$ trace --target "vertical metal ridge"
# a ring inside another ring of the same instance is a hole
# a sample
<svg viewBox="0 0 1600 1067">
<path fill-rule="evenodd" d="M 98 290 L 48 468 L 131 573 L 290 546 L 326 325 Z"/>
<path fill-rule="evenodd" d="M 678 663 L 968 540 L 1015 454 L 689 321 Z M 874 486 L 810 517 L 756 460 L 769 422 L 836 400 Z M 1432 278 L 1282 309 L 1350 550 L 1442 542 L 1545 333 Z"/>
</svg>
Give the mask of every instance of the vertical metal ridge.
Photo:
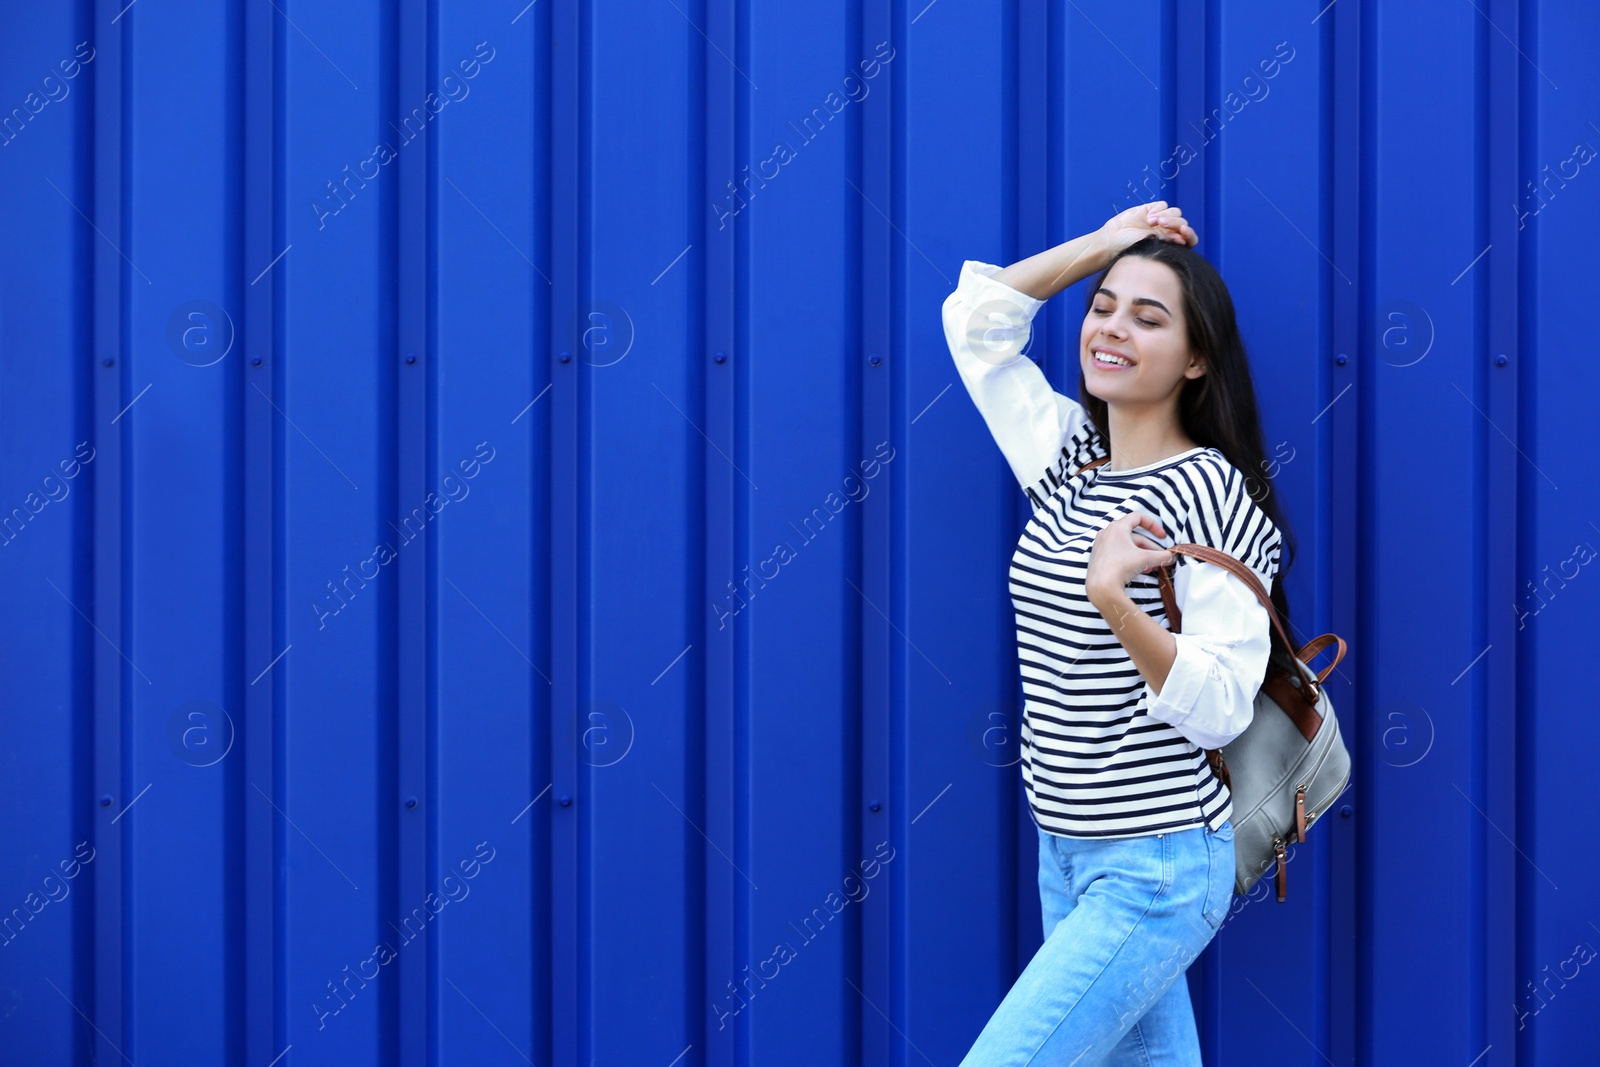
<svg viewBox="0 0 1600 1067">
<path fill-rule="evenodd" d="M 707 710 L 710 706 L 709 680 L 713 654 L 706 608 L 699 599 L 710 594 L 711 535 L 708 487 L 694 479 L 692 452 L 686 457 L 685 472 L 692 484 L 683 509 L 691 546 L 697 537 L 704 549 L 696 560 L 692 551 L 686 554 L 691 574 L 684 584 L 688 594 L 684 612 L 685 643 L 701 645 L 701 655 L 684 659 L 688 677 L 683 690 L 689 705 L 683 712 L 685 727 L 682 774 L 685 810 L 693 810 L 696 797 L 703 797 L 707 776 Z M 711 1015 L 704 1000 L 709 972 L 704 951 L 708 912 L 700 903 L 707 898 L 706 868 L 703 860 L 697 867 L 693 851 L 685 850 L 684 956 L 684 1042 L 704 1050 L 697 1061 L 709 1064 L 713 1055 L 707 1025 Z M 706 105 L 692 110 L 689 131 L 691 146 L 698 139 L 699 154 L 691 147 L 685 157 L 690 172 L 686 185 L 685 233 L 695 234 L 695 219 L 706 219 L 707 197 L 718 194 L 707 185 L 710 174 L 720 173 L 710 153 L 713 124 L 709 120 L 706 56 L 698 35 L 684 47 L 686 98 Z M 692 260 L 698 278 L 687 290 L 691 303 L 685 321 L 685 403 L 704 398 L 706 389 L 709 257 L 699 255 Z M 699 25 L 706 25 L 705 4 L 694 15 Z"/>
<path fill-rule="evenodd" d="M 1516 442 L 1522 438 L 1519 415 L 1522 368 L 1518 331 L 1521 310 L 1520 247 L 1510 214 L 1494 206 L 1516 203 L 1521 136 L 1521 33 L 1519 0 L 1489 0 L 1490 20 L 1507 31 L 1511 49 L 1481 26 L 1489 68 L 1482 83 L 1489 110 L 1482 154 L 1486 168 L 1480 205 L 1487 218 L 1485 241 L 1492 249 L 1479 290 L 1499 297 L 1484 301 L 1486 350 L 1478 354 L 1481 377 L 1487 379 L 1485 406 L 1492 422 Z M 1517 683 L 1522 657 L 1509 612 L 1486 612 L 1485 642 L 1501 652 L 1485 658 L 1485 732 L 1473 755 L 1473 777 L 1481 786 L 1487 814 L 1496 826 L 1518 827 L 1518 786 Z M 1485 947 L 1479 965 L 1482 982 L 1483 1043 L 1490 1049 L 1486 1067 L 1512 1067 L 1517 1059 L 1514 1015 L 1502 1006 L 1516 1003 L 1518 853 L 1498 848 L 1489 854 L 1499 858 L 1486 872 L 1483 906 Z M 1491 439 L 1484 553 L 1487 565 L 1483 603 L 1516 603 L 1522 487 L 1521 450 Z"/>
<path fill-rule="evenodd" d="M 124 663 L 117 649 L 124 646 L 123 558 L 125 457 L 123 436 L 126 427 L 111 424 L 124 403 L 124 284 L 122 256 L 106 241 L 92 243 L 94 418 L 97 466 L 93 475 L 93 625 L 105 639 L 94 644 L 94 873 L 94 1002 L 87 1014 L 94 1020 L 93 1059 L 99 1063 L 121 1059 L 128 1042 L 125 1012 L 125 838 L 131 824 L 117 818 L 132 796 L 124 785 Z M 92 72 L 94 92 L 93 220 L 100 231 L 117 236 L 125 247 L 123 160 L 126 22 L 111 23 L 118 12 L 115 0 L 102 0 L 94 6 L 95 26 L 111 27 L 94 44 L 99 67 Z"/>
<path fill-rule="evenodd" d="M 725 226 L 708 213 L 705 224 L 704 347 L 691 351 L 703 380 L 703 422 L 708 440 L 728 442 L 735 450 L 740 372 L 745 353 L 740 344 L 741 213 Z M 743 626 L 719 634 L 705 615 L 704 779 L 700 798 L 685 797 L 711 842 L 728 842 L 737 862 L 742 852 L 737 815 L 742 795 L 738 786 L 743 756 L 738 726 Z M 739 126 L 746 114 L 734 65 L 704 56 L 712 41 L 730 42 L 734 63 L 749 52 L 739 32 L 739 0 L 706 0 L 703 15 L 705 37 L 700 66 L 704 73 L 706 114 L 705 170 L 708 175 L 738 174 Z M 748 917 L 735 872 L 717 850 L 692 841 L 704 872 L 705 975 L 737 975 L 741 930 Z M 707 578 L 738 573 L 740 498 L 732 469 L 715 448 L 700 446 L 705 492 L 705 563 Z M 728 1067 L 746 1061 L 747 1027 L 735 1026 L 733 1035 L 710 1027 L 711 1011 L 701 1015 L 706 1067 Z M 733 987 L 703 989 L 708 1005 L 723 1002 Z M 739 195 L 733 188 L 708 190 L 713 204 L 726 195 Z M 725 591 L 717 589 L 705 592 L 715 599 Z"/>
<path fill-rule="evenodd" d="M 251 372 L 241 330 L 245 316 L 245 270 L 250 204 L 243 180 L 248 172 L 246 146 L 252 132 L 247 97 L 249 87 L 247 13 L 238 6 L 229 6 L 224 13 L 227 65 L 223 88 L 231 127 L 227 133 L 225 173 L 235 176 L 224 211 L 227 237 L 220 286 L 224 304 L 238 317 L 231 360 L 224 368 L 226 386 L 218 393 L 228 431 L 225 449 L 223 513 L 225 628 L 218 700 L 238 717 L 245 701 L 250 677 L 248 591 L 245 508 L 248 494 L 247 431 L 243 416 L 243 387 Z M 248 995 L 248 838 L 237 831 L 244 826 L 244 813 L 255 793 L 245 783 L 240 722 L 233 723 L 233 739 L 241 754 L 221 767 L 222 884 L 235 888 L 223 900 L 221 941 L 224 1015 L 220 1043 L 228 1060 L 243 1063 L 248 1059 L 247 1038 L 252 1007 Z"/>
<path fill-rule="evenodd" d="M 278 468 L 273 411 L 255 393 L 275 397 L 278 391 L 277 281 L 282 264 L 257 276 L 281 251 L 279 162 L 278 55 L 277 13 L 268 5 L 243 5 L 242 266 L 241 276 L 254 279 L 242 286 L 243 315 L 239 393 L 242 418 L 243 608 L 243 780 L 236 783 L 244 832 L 244 983 L 246 996 L 243 1045 L 249 1063 L 269 1063 L 282 1052 L 287 1019 L 282 994 L 278 876 L 280 868 L 276 813 L 257 796 L 256 790 L 278 797 L 279 674 L 276 666 L 283 630 L 278 591 L 281 511 L 276 507 Z"/>
<path fill-rule="evenodd" d="M 1487 848 L 1489 831 L 1482 819 L 1468 823 L 1466 868 L 1482 872 L 1465 887 L 1465 918 L 1481 940 L 1477 950 L 1466 952 L 1467 1003 L 1462 1006 L 1465 1049 L 1493 1051 L 1484 1037 L 1489 1027 L 1484 964 L 1493 939 L 1485 903 L 1504 864 L 1497 864 Z M 1481 130 L 1472 148 L 1471 167 L 1475 180 L 1489 186 L 1494 168 L 1487 151 L 1496 139 L 1491 117 L 1495 109 L 1486 91 L 1494 85 L 1496 69 L 1486 38 L 1494 31 L 1475 18 L 1471 67 L 1476 73 L 1470 105 Z M 1485 746 L 1492 728 L 1491 694 L 1498 657 L 1485 656 L 1482 677 L 1472 672 L 1464 681 L 1476 683 L 1469 703 L 1465 789 L 1489 808 L 1483 771 Z M 1483 272 L 1471 272 L 1465 280 L 1473 286 L 1473 331 L 1479 340 L 1468 356 L 1466 389 L 1480 409 L 1493 407 L 1491 379 L 1484 366 L 1494 339 L 1489 331 L 1494 309 L 1482 308 L 1483 278 L 1492 277 L 1493 263 L 1488 262 Z M 1495 554 L 1498 524 L 1491 508 L 1475 517 L 1473 544 L 1484 546 L 1470 558 L 1477 585 L 1485 593 L 1496 584 L 1493 576 L 1501 568 Z M 1501 476 L 1510 473 L 1496 460 L 1498 449 L 1492 433 L 1479 422 L 1473 435 L 1477 478 L 1486 505 L 1496 498 Z M 1481 642 L 1492 648 L 1491 631 L 1496 628 L 1478 601 L 1463 628 L 1475 648 Z M 1467 228 L 1482 239 L 1494 229 L 1481 197 L 1475 199 Z M 1507 584 L 1508 602 L 1514 603 L 1514 584 Z"/>
<path fill-rule="evenodd" d="M 1359 416 L 1366 401 L 1359 369 L 1366 363 L 1360 324 L 1366 261 L 1363 255 L 1360 190 L 1363 167 L 1361 4 L 1351 1 L 1326 11 L 1329 24 L 1322 29 L 1326 128 L 1324 188 L 1328 190 L 1327 221 L 1333 260 L 1353 272 L 1355 285 L 1342 284 L 1327 268 L 1322 271 L 1331 350 L 1317 353 L 1327 367 L 1318 404 L 1332 403 L 1347 386 L 1355 385 L 1355 403 L 1334 405 L 1321 450 L 1330 501 L 1322 562 L 1314 578 L 1331 630 L 1347 637 L 1353 651 L 1349 674 L 1356 674 L 1361 664 L 1360 605 L 1358 583 L 1332 581 L 1335 574 L 1357 574 L 1361 564 L 1362 438 Z M 1357 922 L 1359 805 L 1347 794 L 1357 818 L 1330 821 L 1322 856 L 1328 859 L 1319 882 L 1328 894 L 1326 939 L 1328 996 L 1324 1008 L 1328 1047 L 1336 1065 L 1358 1063 L 1357 980 L 1360 951 Z M 1339 720 L 1348 748 L 1357 758 L 1361 752 L 1361 717 L 1347 714 Z M 1359 692 L 1338 692 L 1339 707 L 1358 707 Z M 1364 769 L 1358 758 L 1354 765 L 1353 788 L 1359 790 Z M 1341 673 L 1329 677 L 1337 684 Z"/>
<path fill-rule="evenodd" d="M 708 422 L 716 426 L 714 439 L 724 439 L 741 470 L 751 470 L 748 428 L 751 375 L 746 366 L 754 346 L 750 333 L 751 229 L 735 226 L 733 233 L 729 314 L 731 330 L 727 364 L 714 364 L 726 372 L 721 379 L 726 391 L 718 408 L 708 414 Z M 739 871 L 752 871 L 750 801 L 751 740 L 749 732 L 751 639 L 749 626 L 735 629 L 727 708 L 731 730 L 730 796 L 727 835 Z M 744 482 L 723 464 L 722 477 L 726 480 L 731 553 L 727 573 L 737 575 L 750 546 L 750 493 Z M 733 899 L 727 944 L 731 954 L 727 974 L 736 975 L 733 963 L 750 958 L 752 911 L 749 883 L 729 870 L 726 875 Z M 729 80 L 733 89 L 730 131 L 733 160 L 749 159 L 751 116 L 755 108 L 743 77 Z M 749 14 L 756 0 L 730 0 L 728 30 L 734 56 L 753 60 Z M 750 1026 L 738 1030 L 740 1061 L 753 1064 Z"/>
<path fill-rule="evenodd" d="M 428 494 L 442 484 L 439 466 L 439 422 L 438 253 L 439 181 L 441 149 L 431 137 L 420 161 L 420 207 L 414 220 L 423 237 L 411 274 L 421 289 L 416 302 L 420 309 L 419 342 L 425 349 L 407 382 L 420 394 L 405 411 L 420 422 L 422 447 L 418 475 Z M 414 632 L 423 649 L 417 669 L 419 715 L 415 726 L 420 739 L 414 769 L 423 790 L 417 828 L 423 855 L 419 867 L 428 893 L 442 887 L 440 865 L 442 795 L 440 790 L 438 717 L 439 637 L 440 538 L 429 538 L 422 559 L 415 562 L 421 574 L 419 582 L 424 598 Z M 441 977 L 443 927 L 433 930 L 422 978 L 426 1011 L 425 1046 L 419 1055 L 422 1067 L 443 1063 L 443 987 Z M 436 0 L 418 0 L 415 26 L 420 30 L 423 49 L 420 65 L 428 92 L 443 85 L 438 67 L 439 15 Z M 414 368 L 401 364 L 400 371 Z"/>
<path fill-rule="evenodd" d="M 1541 914 L 1540 878 L 1524 868 L 1514 886 L 1516 896 L 1510 905 L 1516 918 L 1509 958 L 1504 961 L 1511 1005 L 1527 1003 L 1516 976 L 1538 973 L 1537 936 Z M 1541 77 L 1536 71 L 1537 57 L 1530 55 L 1528 68 L 1518 67 L 1516 136 L 1510 146 L 1517 169 L 1512 204 L 1524 202 L 1520 174 L 1536 175 L 1539 169 Z M 1518 425 L 1530 428 L 1529 454 L 1538 457 L 1541 397 L 1539 348 L 1541 323 L 1536 315 L 1528 315 L 1515 335 L 1517 350 L 1510 354 L 1516 376 Z M 1503 763 L 1515 774 L 1513 797 L 1515 807 L 1510 832 L 1514 840 L 1535 841 L 1539 815 L 1539 772 L 1537 736 L 1531 733 L 1528 746 L 1519 745 Z M 1519 524 L 1514 559 L 1519 573 L 1538 574 L 1539 510 L 1543 488 L 1539 479 L 1521 480 L 1514 503 Z M 1540 242 L 1536 226 L 1518 232 L 1515 280 L 1517 305 L 1539 309 Z M 1532 632 L 1517 631 L 1518 686 L 1512 700 L 1534 699 L 1542 693 L 1535 669 L 1541 660 L 1541 646 Z M 1519 1026 L 1509 1032 L 1514 1052 L 1493 1067 L 1540 1062 L 1539 1052 L 1546 1047 L 1536 1031 L 1525 1034 Z M 1517 4 L 1521 15 L 1516 33 L 1525 54 L 1540 50 L 1540 3 Z M 1512 604 L 1520 604 L 1525 596 L 1519 583 Z M 1525 676 L 1520 669 L 1525 662 L 1529 669 Z M 1490 1039 L 1498 1042 L 1500 1037 L 1491 1031 Z"/>
<path fill-rule="evenodd" d="M 70 783 L 72 842 L 88 841 L 97 849 L 104 838 L 97 832 L 101 817 L 97 800 L 97 637 L 85 627 L 74 625 L 70 650 L 72 735 Z M 71 352 L 75 362 L 70 386 L 74 408 L 75 440 L 99 446 L 96 417 L 100 374 L 96 344 L 101 323 L 96 298 L 97 262 L 87 280 L 78 271 L 73 298 L 75 328 Z M 85 881 L 90 890 L 72 905 L 71 999 L 94 1014 L 98 977 L 97 906 L 99 881 L 98 877 Z M 91 490 L 88 507 L 77 507 L 73 514 L 71 584 L 67 590 L 74 604 L 89 606 L 95 589 L 97 490 Z M 97 158 L 98 92 L 94 89 L 90 108 L 81 115 L 72 133 L 73 170 L 71 191 L 76 203 L 89 202 L 94 194 L 92 162 Z M 98 45 L 90 31 L 96 6 L 91 2 L 73 4 L 74 38 Z M 90 1059 L 94 1035 L 73 1025 L 70 1054 L 75 1064 Z M 69 253 L 75 266 L 90 258 L 95 235 L 79 228 Z M 97 487 L 100 480 L 96 472 L 88 483 Z"/>
<path fill-rule="evenodd" d="M 1367 70 L 1376 70 L 1377 11 L 1355 3 L 1352 10 L 1330 12 L 1354 55 L 1355 75 L 1347 74 L 1345 85 L 1354 96 L 1355 129 L 1347 134 L 1357 145 L 1355 167 L 1361 192 L 1372 189 L 1376 167 L 1374 110 L 1377 92 L 1364 81 Z M 1378 249 L 1376 228 L 1377 212 L 1362 195 L 1349 194 L 1359 272 L 1355 279 L 1354 309 L 1349 319 L 1354 325 L 1356 350 L 1350 354 L 1358 367 L 1368 364 L 1376 354 L 1374 345 L 1373 286 Z M 1376 529 L 1371 518 L 1377 511 L 1379 469 L 1371 421 L 1358 421 L 1350 440 L 1354 453 L 1356 507 L 1349 509 L 1357 533 L 1346 551 L 1356 566 L 1375 556 Z M 1359 1007 L 1353 1038 L 1356 1063 L 1372 1062 L 1383 1036 L 1372 1031 L 1375 952 L 1370 927 L 1358 928 L 1357 993 Z M 1355 805 L 1354 873 L 1361 900 L 1371 900 L 1376 885 L 1374 848 L 1362 807 Z M 1346 742 L 1353 755 L 1352 778 L 1375 783 L 1378 753 L 1354 721 L 1358 734 Z M 1373 596 L 1359 596 L 1351 589 L 1357 625 L 1352 647 L 1363 648 L 1365 635 L 1378 633 Z M 1375 671 L 1361 671 L 1358 652 L 1355 675 L 1361 707 L 1376 708 L 1380 699 Z M 1363 412 L 1375 410 L 1376 376 L 1355 373 L 1356 397 Z"/>
<path fill-rule="evenodd" d="M 857 827 L 849 860 L 871 854 L 878 841 L 902 839 L 904 775 L 897 773 L 895 754 L 896 689 L 894 682 L 892 633 L 886 616 L 856 597 L 860 687 L 860 755 L 856 793 Z M 895 385 L 902 375 L 900 353 L 893 348 L 893 310 L 897 305 L 893 270 L 895 233 L 884 216 L 863 207 L 858 196 L 850 204 L 859 222 L 859 333 L 866 350 L 853 352 L 858 380 L 857 456 L 872 456 L 876 441 L 894 439 Z M 863 901 L 857 958 L 853 961 L 863 994 L 883 1015 L 852 997 L 862 1064 L 887 1065 L 894 1062 L 895 1027 L 904 1031 L 905 1011 L 895 994 L 894 942 L 899 876 L 892 866 L 885 872 L 891 884 Z M 857 180 L 862 192 L 904 231 L 904 208 L 893 181 L 897 157 L 893 109 L 896 98 L 892 70 L 875 103 L 865 100 L 853 154 L 859 165 Z M 895 596 L 892 540 L 896 508 L 894 471 L 883 472 L 888 484 L 864 501 L 857 567 L 861 590 L 890 617 L 905 617 Z M 864 55 L 881 39 L 894 43 L 894 0 L 865 0 L 857 5 L 855 42 L 849 54 Z"/>
<path fill-rule="evenodd" d="M 582 792 L 577 754 L 573 746 L 580 680 L 579 630 L 582 624 L 580 574 L 583 531 L 580 492 L 583 451 L 580 420 L 584 377 L 571 326 L 582 297 L 582 247 L 587 203 L 583 191 L 586 106 L 582 9 L 578 0 L 556 0 L 551 13 L 550 217 L 551 273 L 547 358 L 553 358 L 549 461 L 551 515 L 550 560 L 551 708 L 549 742 L 552 801 L 550 818 L 551 1062 L 563 1064 L 583 1062 L 586 985 L 578 980 L 583 965 L 580 930 L 583 916 L 580 831 L 589 797 Z"/>
<path fill-rule="evenodd" d="M 379 375 L 380 382 L 394 381 L 394 505 L 398 512 L 424 500 L 429 491 L 430 432 L 428 378 L 433 353 L 429 346 L 428 259 L 429 171 L 435 144 L 432 127 L 425 124 L 418 135 L 421 150 L 399 154 L 395 219 L 394 287 L 396 296 L 395 343 L 391 367 Z M 395 793 L 386 799 L 392 816 L 379 819 L 379 826 L 395 826 L 396 888 L 402 910 L 424 900 L 430 891 L 429 865 L 433 799 L 428 790 L 429 565 L 437 539 L 425 523 L 418 535 L 420 551 L 400 554 L 395 625 L 396 742 Z M 429 979 L 438 931 L 435 927 L 406 946 L 412 950 L 400 956 L 397 1025 L 386 1029 L 397 1036 L 396 1054 L 401 1067 L 426 1067 L 434 1011 Z M 398 113 L 429 94 L 430 25 L 428 0 L 399 0 L 393 34 L 396 52 L 392 101 Z M 404 515 L 395 514 L 396 526 L 402 526 Z"/>
<path fill-rule="evenodd" d="M 1172 84 L 1162 103 L 1166 142 L 1174 145 L 1185 138 L 1177 124 L 1186 116 L 1206 116 L 1214 74 L 1216 34 L 1207 4 L 1176 4 L 1172 6 L 1168 33 L 1163 35 L 1164 50 L 1170 49 Z M 1217 156 L 1202 136 L 1200 166 L 1182 168 L 1174 180 L 1175 189 L 1161 199 L 1180 205 L 1198 232 L 1204 233 L 1219 216 L 1212 192 Z M 1198 42 L 1198 47 L 1184 47 L 1177 42 Z M 1217 257 L 1212 262 L 1220 270 L 1222 265 Z"/>
</svg>

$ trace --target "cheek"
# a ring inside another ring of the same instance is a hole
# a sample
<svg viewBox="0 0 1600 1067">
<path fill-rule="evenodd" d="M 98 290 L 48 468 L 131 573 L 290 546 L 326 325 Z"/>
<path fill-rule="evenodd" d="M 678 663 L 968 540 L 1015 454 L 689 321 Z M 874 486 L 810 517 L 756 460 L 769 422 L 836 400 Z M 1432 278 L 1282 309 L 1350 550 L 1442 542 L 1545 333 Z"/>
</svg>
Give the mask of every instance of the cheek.
<svg viewBox="0 0 1600 1067">
<path fill-rule="evenodd" d="M 1095 333 L 1095 329 L 1093 324 L 1089 320 L 1085 320 L 1080 332 L 1080 336 L 1079 353 L 1080 357 L 1087 352 L 1089 346 Z"/>
<path fill-rule="evenodd" d="M 1171 370 L 1173 374 L 1181 376 L 1189 360 L 1187 347 L 1177 335 L 1170 335 L 1163 338 L 1156 350 L 1159 359 L 1163 365 Z"/>
<path fill-rule="evenodd" d="M 1181 384 L 1185 380 L 1184 369 L 1187 363 L 1187 356 L 1175 351 L 1161 351 L 1152 362 L 1153 367 L 1162 378 L 1171 380 L 1173 384 Z"/>
</svg>

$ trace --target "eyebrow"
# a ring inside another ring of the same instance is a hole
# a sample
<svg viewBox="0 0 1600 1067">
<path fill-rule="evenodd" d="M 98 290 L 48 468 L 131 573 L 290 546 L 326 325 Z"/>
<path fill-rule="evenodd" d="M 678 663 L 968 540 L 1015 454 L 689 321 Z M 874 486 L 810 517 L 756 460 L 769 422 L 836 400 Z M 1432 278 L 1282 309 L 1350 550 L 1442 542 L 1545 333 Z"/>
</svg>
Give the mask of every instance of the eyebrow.
<svg viewBox="0 0 1600 1067">
<path fill-rule="evenodd" d="M 1131 301 L 1135 306 L 1142 305 L 1147 305 L 1155 307 L 1170 315 L 1170 310 L 1159 301 L 1152 298 L 1142 297 L 1136 297 Z M 1113 300 L 1117 299 L 1116 294 L 1103 286 L 1096 290 L 1095 295 L 1105 294 Z"/>
</svg>

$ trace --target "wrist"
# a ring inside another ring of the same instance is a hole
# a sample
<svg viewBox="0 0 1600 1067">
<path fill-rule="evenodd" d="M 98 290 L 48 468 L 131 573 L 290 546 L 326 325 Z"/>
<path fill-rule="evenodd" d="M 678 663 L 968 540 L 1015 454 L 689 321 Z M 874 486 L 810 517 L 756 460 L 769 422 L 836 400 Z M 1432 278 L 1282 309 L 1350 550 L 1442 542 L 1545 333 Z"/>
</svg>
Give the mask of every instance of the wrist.
<svg viewBox="0 0 1600 1067">
<path fill-rule="evenodd" d="M 1102 227 L 1083 236 L 1085 244 L 1083 263 L 1085 268 L 1085 277 L 1102 269 L 1110 259 L 1113 251 L 1109 234 L 1106 228 Z"/>
<path fill-rule="evenodd" d="M 1102 270 L 1110 256 L 1110 245 L 1106 233 L 1101 229 L 1078 236 L 1060 246 L 1064 262 L 1062 272 L 1060 289 L 1064 289 Z"/>
<path fill-rule="evenodd" d="M 1103 582 L 1086 583 L 1086 594 L 1092 605 L 1104 614 L 1107 608 L 1119 606 L 1120 602 L 1129 599 L 1125 586 L 1110 584 Z"/>
</svg>

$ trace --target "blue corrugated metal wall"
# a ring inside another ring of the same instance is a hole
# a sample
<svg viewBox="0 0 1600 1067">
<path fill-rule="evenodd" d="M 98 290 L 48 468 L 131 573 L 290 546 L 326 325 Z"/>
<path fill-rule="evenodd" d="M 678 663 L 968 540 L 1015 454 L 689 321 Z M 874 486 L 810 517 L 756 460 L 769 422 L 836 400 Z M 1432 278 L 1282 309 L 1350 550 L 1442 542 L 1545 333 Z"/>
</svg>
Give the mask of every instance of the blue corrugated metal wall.
<svg viewBox="0 0 1600 1067">
<path fill-rule="evenodd" d="M 1552 2 L 838 3 L 193 3 L 89 1 L 11 10 L 0 43 L 0 519 L 3 862 L 0 866 L 0 1064 L 955 1064 L 1039 941 L 1034 848 L 1017 768 L 985 742 L 1020 699 L 1005 570 L 1026 504 L 957 382 L 937 319 L 963 258 L 1009 263 L 1151 198 L 1180 204 L 1233 288 L 1302 554 L 1289 583 L 1298 629 L 1352 641 L 1333 688 L 1358 764 L 1344 807 L 1295 852 L 1289 903 L 1245 901 L 1190 975 L 1209 1063 L 1552 1065 L 1592 1062 L 1600 919 L 1589 700 L 1575 683 L 1596 634 L 1600 483 L 1593 475 L 1592 236 L 1600 139 L 1600 23 L 1590 7 Z M 1034 350 L 1061 389 L 1073 390 L 1078 287 L 1044 311 Z"/>
</svg>

